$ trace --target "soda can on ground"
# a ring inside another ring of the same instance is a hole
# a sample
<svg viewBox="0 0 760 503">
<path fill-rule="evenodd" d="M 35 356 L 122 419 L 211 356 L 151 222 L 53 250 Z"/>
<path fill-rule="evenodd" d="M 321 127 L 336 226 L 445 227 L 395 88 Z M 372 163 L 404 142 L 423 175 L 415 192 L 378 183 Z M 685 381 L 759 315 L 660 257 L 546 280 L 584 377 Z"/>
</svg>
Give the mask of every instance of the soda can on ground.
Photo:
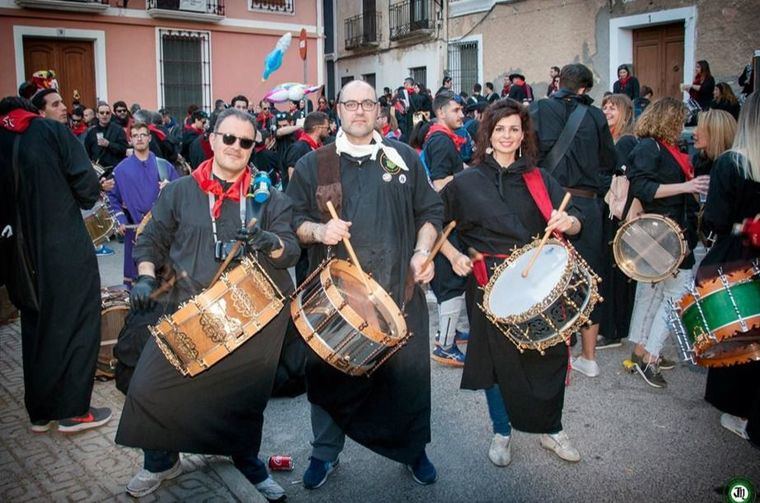
<svg viewBox="0 0 760 503">
<path fill-rule="evenodd" d="M 294 464 L 291 456 L 279 455 L 269 457 L 268 463 L 269 469 L 273 471 L 292 471 L 294 468 Z"/>
</svg>

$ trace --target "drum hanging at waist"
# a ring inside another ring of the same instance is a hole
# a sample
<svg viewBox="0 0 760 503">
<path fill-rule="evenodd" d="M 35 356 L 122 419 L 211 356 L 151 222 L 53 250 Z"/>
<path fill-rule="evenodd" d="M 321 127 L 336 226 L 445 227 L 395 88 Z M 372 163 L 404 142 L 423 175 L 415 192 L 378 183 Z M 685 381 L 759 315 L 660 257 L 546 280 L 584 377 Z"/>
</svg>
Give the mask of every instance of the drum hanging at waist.
<svg viewBox="0 0 760 503">
<path fill-rule="evenodd" d="M 618 230 L 613 241 L 613 252 L 616 264 L 625 275 L 639 282 L 654 283 L 661 281 L 676 272 L 687 254 L 687 244 L 682 230 L 676 222 L 669 218 L 661 215 L 648 213 L 641 215 L 622 224 Z"/>
</svg>

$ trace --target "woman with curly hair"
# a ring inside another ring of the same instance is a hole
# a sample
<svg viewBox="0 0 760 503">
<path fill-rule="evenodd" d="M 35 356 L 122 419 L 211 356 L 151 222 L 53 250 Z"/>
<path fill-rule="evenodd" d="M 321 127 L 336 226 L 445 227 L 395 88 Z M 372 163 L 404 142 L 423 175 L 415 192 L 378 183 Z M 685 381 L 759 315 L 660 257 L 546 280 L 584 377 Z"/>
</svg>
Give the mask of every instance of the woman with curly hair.
<svg viewBox="0 0 760 503">
<path fill-rule="evenodd" d="M 445 222 L 455 220 L 462 247 L 477 250 L 484 257 L 474 263 L 450 244 L 445 245 L 443 252 L 458 275 L 474 274 L 468 278 L 466 297 L 471 326 L 470 336 L 461 385 L 464 389 L 485 390 L 494 435 L 488 453 L 490 460 L 498 466 L 506 466 L 511 460 L 510 440 L 512 427 L 525 432 L 541 434 L 540 444 L 568 462 L 580 461 L 580 455 L 563 430 L 562 415 L 569 350 L 564 343 L 547 348 L 543 356 L 537 351 L 528 350 L 523 353 L 491 322 L 477 305 L 483 302 L 482 286 L 486 284 L 493 266 L 501 262 L 512 249 L 532 242 L 534 236 L 550 229 L 571 235 L 579 234 L 581 227 L 580 213 L 571 204 L 566 211 L 557 212 L 565 191 L 552 176 L 536 167 L 537 145 L 529 114 L 522 104 L 512 99 L 501 99 L 485 110 L 477 135 L 475 155 L 471 167 L 455 175 L 441 192 L 445 210 Z M 545 199 L 533 198 L 537 191 L 545 195 Z"/>
<path fill-rule="evenodd" d="M 626 174 L 630 182 L 630 192 L 641 202 L 645 212 L 663 215 L 675 221 L 685 233 L 691 251 L 696 244 L 696 213 L 698 206 L 694 194 L 706 194 L 710 178 L 704 175 L 695 177 L 692 164 L 687 154 L 680 152 L 676 145 L 681 133 L 686 115 L 686 108 L 682 102 L 670 97 L 664 97 L 648 106 L 637 123 L 635 131 L 640 140 L 629 156 L 630 165 Z M 638 372 L 651 387 L 664 388 L 667 384 L 659 369 L 672 369 L 676 364 L 661 357 L 660 353 L 669 330 L 665 321 L 666 309 L 666 299 L 681 296 L 686 286 L 693 279 L 690 271 L 695 262 L 690 250 L 688 254 L 682 261 L 676 274 L 652 285 L 643 283 L 637 285 L 629 339 L 635 346 L 631 358 Z"/>
</svg>

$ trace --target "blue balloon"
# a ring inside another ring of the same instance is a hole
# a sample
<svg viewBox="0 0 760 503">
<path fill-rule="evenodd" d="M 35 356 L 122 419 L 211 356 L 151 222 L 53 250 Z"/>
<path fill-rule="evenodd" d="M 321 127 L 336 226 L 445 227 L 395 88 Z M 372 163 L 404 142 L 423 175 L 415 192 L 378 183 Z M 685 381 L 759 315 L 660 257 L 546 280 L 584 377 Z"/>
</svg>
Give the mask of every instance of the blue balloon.
<svg viewBox="0 0 760 503">
<path fill-rule="evenodd" d="M 282 63 L 283 53 L 278 47 L 271 52 L 267 55 L 264 61 L 264 71 L 262 77 L 263 80 L 267 80 L 272 73 L 278 69 L 279 69 Z"/>
</svg>

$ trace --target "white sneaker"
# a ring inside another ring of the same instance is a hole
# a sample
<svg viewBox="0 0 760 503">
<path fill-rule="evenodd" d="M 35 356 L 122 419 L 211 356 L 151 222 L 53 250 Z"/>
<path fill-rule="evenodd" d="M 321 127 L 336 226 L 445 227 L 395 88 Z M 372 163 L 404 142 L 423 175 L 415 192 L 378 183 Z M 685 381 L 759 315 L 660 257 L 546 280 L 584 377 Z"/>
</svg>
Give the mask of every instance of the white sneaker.
<svg viewBox="0 0 760 503">
<path fill-rule="evenodd" d="M 573 447 L 567 435 L 563 430 L 555 434 L 542 434 L 540 438 L 541 446 L 556 453 L 561 459 L 571 462 L 576 462 L 580 461 L 581 457 L 577 449 Z"/>
<path fill-rule="evenodd" d="M 588 360 L 581 356 L 572 359 L 572 369 L 577 371 L 588 377 L 596 377 L 600 375 L 600 370 L 598 365 L 595 360 Z"/>
<path fill-rule="evenodd" d="M 151 472 L 145 469 L 141 469 L 130 481 L 126 487 L 127 492 L 132 496 L 138 498 L 151 493 L 159 488 L 163 480 L 173 479 L 183 473 L 181 461 L 179 458 L 175 465 L 169 469 L 161 472 Z"/>
<path fill-rule="evenodd" d="M 279 501 L 285 501 L 285 491 L 270 475 L 268 478 L 254 486 L 269 502 Z"/>
<path fill-rule="evenodd" d="M 488 457 L 494 465 L 503 467 L 509 465 L 511 461 L 511 436 L 505 436 L 498 433 L 494 435 L 489 448 Z"/>
<path fill-rule="evenodd" d="M 727 413 L 723 413 L 720 418 L 720 422 L 723 427 L 742 438 L 742 439 L 749 440 L 749 437 L 746 431 L 746 428 L 748 421 L 736 416 Z"/>
</svg>

